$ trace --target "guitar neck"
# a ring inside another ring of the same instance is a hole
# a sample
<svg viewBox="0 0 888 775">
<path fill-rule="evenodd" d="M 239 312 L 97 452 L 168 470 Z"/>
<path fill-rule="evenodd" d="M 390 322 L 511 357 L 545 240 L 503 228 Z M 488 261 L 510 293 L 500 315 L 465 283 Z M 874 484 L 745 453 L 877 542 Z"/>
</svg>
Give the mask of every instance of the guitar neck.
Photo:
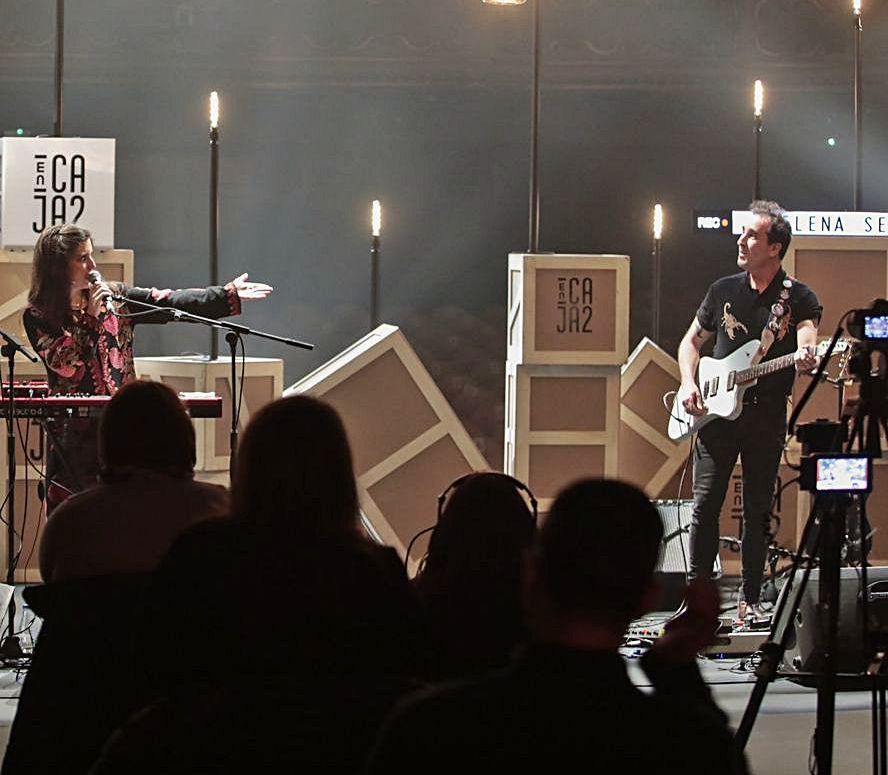
<svg viewBox="0 0 888 775">
<path fill-rule="evenodd" d="M 794 353 L 790 353 L 783 356 L 757 364 L 746 369 L 739 370 L 735 373 L 734 384 L 744 384 L 752 381 L 762 376 L 774 373 L 793 365 L 794 359 Z"/>
</svg>

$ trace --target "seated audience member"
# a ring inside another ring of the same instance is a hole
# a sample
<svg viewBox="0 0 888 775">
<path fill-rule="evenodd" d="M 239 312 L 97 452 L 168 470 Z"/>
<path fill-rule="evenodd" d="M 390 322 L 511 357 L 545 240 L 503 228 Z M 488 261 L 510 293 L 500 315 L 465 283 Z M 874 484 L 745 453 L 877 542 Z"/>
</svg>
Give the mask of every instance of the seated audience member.
<svg viewBox="0 0 888 775">
<path fill-rule="evenodd" d="M 155 703 L 136 714 L 110 738 L 101 756 L 90 771 L 90 775 L 188 775 L 199 773 L 243 775 L 247 773 L 359 773 L 381 723 L 398 699 L 417 686 L 396 676 L 343 674 L 308 677 L 274 675 L 253 677 L 197 692 L 183 692 Z"/>
<path fill-rule="evenodd" d="M 450 496 L 439 509 L 440 515 L 430 540 L 427 555 L 414 583 L 427 608 L 434 644 L 436 680 L 475 674 L 506 665 L 515 646 L 526 639 L 520 595 L 520 574 L 523 555 L 532 542 L 535 530 L 534 517 L 519 489 L 517 481 L 500 473 L 477 473 L 456 481 L 442 497 Z"/>
<path fill-rule="evenodd" d="M 649 695 L 632 685 L 619 649 L 626 627 L 655 597 L 653 574 L 664 531 L 658 513 L 640 490 L 618 481 L 583 480 L 560 493 L 541 528 L 526 567 L 525 596 L 533 640 L 508 669 L 476 679 L 429 690 L 406 700 L 385 725 L 369 764 L 370 773 L 408 772 L 420 766 L 424 773 L 450 773 L 472 762 L 474 767 L 499 773 L 530 768 L 551 772 L 579 766 L 599 772 L 745 773 L 744 757 L 736 750 L 724 716 L 714 703 L 695 663 L 696 652 L 712 640 L 717 620 L 718 592 L 710 581 L 696 580 L 687 591 L 687 610 L 669 623 L 667 631 L 641 660 L 654 689 Z"/>
<path fill-rule="evenodd" d="M 172 687 L 195 681 L 214 684 L 235 674 L 307 673 L 373 670 L 422 676 L 428 673 L 428 656 L 416 638 L 426 639 L 420 605 L 395 550 L 372 543 L 361 527 L 350 448 L 342 422 L 333 407 L 309 396 L 295 396 L 272 402 L 256 413 L 243 433 L 231 488 L 232 519 L 199 525 L 180 536 L 161 565 L 148 603 L 158 626 L 149 627 L 148 638 L 165 630 L 176 632 L 176 650 L 167 653 L 169 665 L 151 658 L 150 665 Z"/>
<path fill-rule="evenodd" d="M 99 446 L 102 469 L 99 485 L 70 497 L 52 514 L 44 530 L 41 546 L 41 573 L 47 583 L 25 589 L 24 598 L 43 621 L 22 689 L 3 764 L 3 774 L 40 772 L 84 773 L 95 759 L 109 734 L 146 701 L 146 687 L 134 660 L 134 642 L 141 605 L 150 574 L 178 534 L 198 521 L 224 515 L 229 505 L 225 488 L 194 481 L 195 439 L 192 423 L 177 395 L 169 387 L 157 382 L 133 382 L 122 387 L 109 402 L 100 422 Z"/>
<path fill-rule="evenodd" d="M 332 407 L 312 397 L 296 396 L 274 401 L 257 412 L 243 433 L 232 484 L 232 519 L 206 522 L 182 534 L 159 567 L 148 597 L 147 615 L 139 650 L 157 700 L 114 735 L 95 767 L 95 773 L 297 771 L 301 769 L 352 772 L 361 766 L 383 718 L 402 695 L 417 688 L 429 669 L 429 649 L 421 605 L 394 550 L 371 542 L 360 526 L 357 490 L 347 438 L 340 418 Z"/>
<path fill-rule="evenodd" d="M 57 508 L 44 529 L 40 550 L 40 569 L 44 581 L 57 581 L 110 574 L 152 572 L 178 534 L 197 522 L 227 514 L 229 503 L 226 488 L 194 480 L 195 432 L 187 411 L 174 391 L 160 382 L 137 381 L 124 385 L 109 402 L 102 416 L 99 433 L 100 484 L 70 497 Z"/>
</svg>

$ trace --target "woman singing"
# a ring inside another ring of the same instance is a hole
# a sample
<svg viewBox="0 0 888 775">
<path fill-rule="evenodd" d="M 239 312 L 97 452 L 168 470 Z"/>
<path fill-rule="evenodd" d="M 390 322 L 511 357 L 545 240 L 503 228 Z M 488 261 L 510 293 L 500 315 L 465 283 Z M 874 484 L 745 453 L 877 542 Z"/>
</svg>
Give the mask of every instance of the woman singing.
<svg viewBox="0 0 888 775">
<path fill-rule="evenodd" d="M 23 315 L 24 326 L 31 344 L 45 364 L 50 394 L 113 395 L 122 385 L 135 379 L 133 355 L 133 327 L 136 322 L 166 322 L 169 318 L 163 314 L 132 317 L 126 315 L 139 311 L 138 304 L 130 308 L 125 301 L 118 303 L 116 310 L 109 309 L 109 296 L 113 295 L 214 318 L 239 314 L 243 299 L 264 299 L 273 289 L 266 284 L 249 282 L 245 273 L 223 286 L 182 290 L 128 287 L 122 283 L 90 282 L 89 273 L 96 269 L 90 232 L 73 224 L 50 226 L 41 233 L 35 245 L 29 303 Z M 50 452 L 47 468 L 47 506 L 49 512 L 71 493 L 94 485 L 97 473 L 97 422 L 84 418 L 69 418 L 49 424 Z"/>
</svg>

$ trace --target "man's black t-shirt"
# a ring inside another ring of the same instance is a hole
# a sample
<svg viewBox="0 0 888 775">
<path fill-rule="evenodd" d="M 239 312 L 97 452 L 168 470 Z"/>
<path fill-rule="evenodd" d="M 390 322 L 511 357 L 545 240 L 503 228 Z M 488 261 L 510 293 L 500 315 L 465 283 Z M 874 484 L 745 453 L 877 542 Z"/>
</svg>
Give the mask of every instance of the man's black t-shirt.
<svg viewBox="0 0 888 775">
<path fill-rule="evenodd" d="M 810 319 L 818 324 L 823 309 L 813 291 L 801 282 L 787 276 L 782 267 L 766 289 L 760 293 L 751 287 L 748 273 L 744 272 L 719 279 L 711 285 L 696 314 L 697 320 L 703 329 L 716 332 L 713 357 L 723 358 L 751 340 L 760 338 L 774 307 L 777 323 L 774 341 L 766 355 L 767 360 L 794 352 L 798 347 L 796 329 L 798 322 Z M 747 391 L 746 396 L 781 397 L 791 392 L 795 371 L 789 368 L 760 378 L 757 384 Z"/>
</svg>

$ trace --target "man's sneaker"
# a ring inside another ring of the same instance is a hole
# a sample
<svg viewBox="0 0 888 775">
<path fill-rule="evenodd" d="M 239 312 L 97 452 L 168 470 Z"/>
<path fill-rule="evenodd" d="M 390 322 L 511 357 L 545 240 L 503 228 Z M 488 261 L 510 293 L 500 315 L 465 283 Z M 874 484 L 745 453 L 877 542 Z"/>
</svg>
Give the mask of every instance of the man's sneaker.
<svg viewBox="0 0 888 775">
<path fill-rule="evenodd" d="M 737 616 L 734 622 L 735 627 L 747 627 L 756 629 L 770 623 L 771 618 L 771 607 L 758 603 L 751 604 L 741 600 L 738 604 L 738 609 Z"/>
<path fill-rule="evenodd" d="M 745 625 L 749 607 L 745 600 L 740 600 L 738 603 L 737 613 L 734 619 L 733 623 L 735 627 L 741 627 Z"/>
<path fill-rule="evenodd" d="M 771 621 L 773 612 L 773 605 L 757 603 L 748 606 L 748 617 L 754 625 L 769 625 Z"/>
</svg>

